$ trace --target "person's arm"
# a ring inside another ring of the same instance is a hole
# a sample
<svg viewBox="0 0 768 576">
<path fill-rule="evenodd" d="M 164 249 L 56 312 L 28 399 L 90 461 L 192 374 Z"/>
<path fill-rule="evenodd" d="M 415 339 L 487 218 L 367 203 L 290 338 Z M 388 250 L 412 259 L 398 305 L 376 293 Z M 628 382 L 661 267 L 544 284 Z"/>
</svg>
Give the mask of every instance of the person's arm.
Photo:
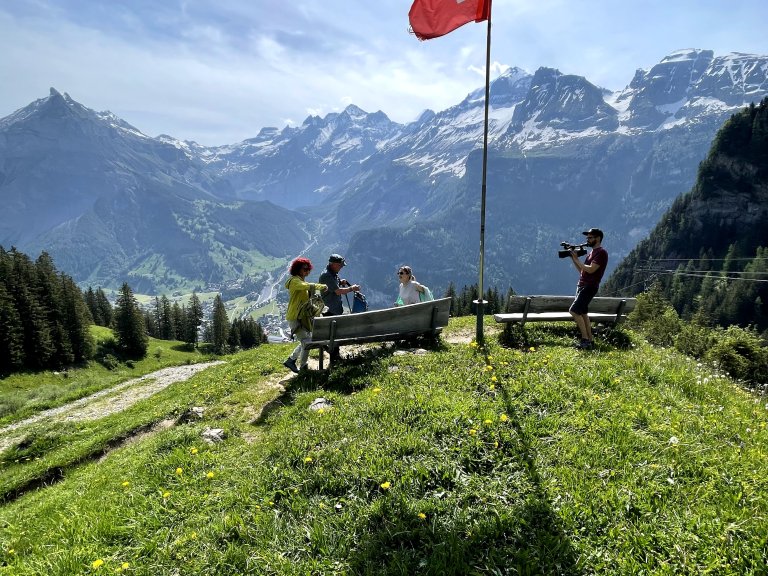
<svg viewBox="0 0 768 576">
<path fill-rule="evenodd" d="M 319 283 L 312 283 L 306 282 L 297 277 L 290 283 L 289 290 L 292 291 L 306 291 L 312 288 L 323 291 L 327 290 L 327 285 Z"/>
<path fill-rule="evenodd" d="M 342 295 L 347 294 L 351 292 L 356 292 L 360 290 L 360 286 L 356 284 L 351 286 L 346 280 L 341 280 L 339 288 L 334 291 L 338 295 Z"/>
<path fill-rule="evenodd" d="M 588 265 L 580 261 L 573 250 L 571 250 L 570 253 L 573 262 L 576 268 L 580 272 L 585 272 L 589 274 L 593 274 L 600 269 L 600 264 L 594 261 Z"/>
</svg>

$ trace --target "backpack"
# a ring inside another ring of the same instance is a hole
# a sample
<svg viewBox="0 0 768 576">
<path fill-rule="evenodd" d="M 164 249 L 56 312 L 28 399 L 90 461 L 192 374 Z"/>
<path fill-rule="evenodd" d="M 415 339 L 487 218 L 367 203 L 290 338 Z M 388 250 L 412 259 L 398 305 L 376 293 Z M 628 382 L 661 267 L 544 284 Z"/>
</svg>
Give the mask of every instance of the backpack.
<svg viewBox="0 0 768 576">
<path fill-rule="evenodd" d="M 364 295 L 359 292 L 355 292 L 352 305 L 351 312 L 352 313 L 366 312 L 368 309 L 368 304 Z"/>
<path fill-rule="evenodd" d="M 301 304 L 298 311 L 298 315 L 297 319 L 302 327 L 311 332 L 312 330 L 314 318 L 321 315 L 325 308 L 325 305 L 321 295 L 315 292 L 314 288 L 309 289 L 309 299 Z"/>
</svg>

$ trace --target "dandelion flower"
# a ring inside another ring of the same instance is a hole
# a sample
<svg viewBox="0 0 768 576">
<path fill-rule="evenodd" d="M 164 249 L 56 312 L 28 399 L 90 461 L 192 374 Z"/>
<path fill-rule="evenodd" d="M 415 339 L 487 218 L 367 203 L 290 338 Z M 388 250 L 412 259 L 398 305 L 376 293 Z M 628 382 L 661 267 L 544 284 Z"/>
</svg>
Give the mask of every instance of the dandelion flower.
<svg viewBox="0 0 768 576">
<path fill-rule="evenodd" d="M 310 463 L 312 462 L 312 458 L 308 456 L 304 458 L 304 463 Z"/>
<path fill-rule="evenodd" d="M 391 483 L 388 481 L 384 482 L 379 486 L 384 490 L 388 490 L 391 486 Z"/>
<path fill-rule="evenodd" d="M 93 568 L 97 569 L 101 567 L 104 563 L 105 562 L 101 559 L 96 559 L 98 560 L 93 561 L 92 566 Z"/>
<path fill-rule="evenodd" d="M 495 383 L 494 385 L 493 383 L 489 385 L 489 389 L 491 390 L 495 390 Z"/>
<path fill-rule="evenodd" d="M 372 390 L 374 394 L 375 393 L 379 393 L 381 392 L 381 388 L 377 387 L 376 387 Z"/>
<path fill-rule="evenodd" d="M 502 414 L 500 415 L 500 419 L 502 422 L 506 422 L 508 420 L 508 416 L 506 414 Z"/>
<path fill-rule="evenodd" d="M 128 481 L 123 481 L 121 485 L 126 488 L 130 486 L 130 482 Z"/>
<path fill-rule="evenodd" d="M 497 378 L 495 375 L 491 377 L 491 381 L 493 382 L 497 382 Z"/>
<path fill-rule="evenodd" d="M 533 346 L 532 345 L 529 349 L 530 352 L 535 352 L 536 350 L 537 349 Z"/>
<path fill-rule="evenodd" d="M 177 476 L 181 476 L 183 472 L 182 468 L 181 467 L 177 467 L 175 472 Z"/>
<path fill-rule="evenodd" d="M 423 513 L 419 513 L 418 515 L 418 519 L 419 518 L 422 520 L 426 519 L 426 515 Z"/>
<path fill-rule="evenodd" d="M 167 491 L 163 493 L 162 497 L 165 499 L 169 498 L 171 494 L 171 493 Z"/>
<path fill-rule="evenodd" d="M 193 446 L 190 450 L 190 453 L 193 454 L 193 455 L 198 453 L 198 448 L 194 447 Z"/>
<path fill-rule="evenodd" d="M 123 562 L 120 568 L 123 570 L 127 570 L 129 567 L 130 569 L 130 563 L 126 562 Z"/>
<path fill-rule="evenodd" d="M 477 430 L 475 429 L 470 429 L 469 432 L 470 435 L 475 435 L 477 432 Z"/>
<path fill-rule="evenodd" d="M 215 477 L 215 473 L 213 471 L 209 471 L 206 475 L 206 478 L 211 479 Z"/>
<path fill-rule="evenodd" d="M 483 423 L 486 425 L 492 424 L 493 421 L 490 419 L 485 419 Z"/>
</svg>

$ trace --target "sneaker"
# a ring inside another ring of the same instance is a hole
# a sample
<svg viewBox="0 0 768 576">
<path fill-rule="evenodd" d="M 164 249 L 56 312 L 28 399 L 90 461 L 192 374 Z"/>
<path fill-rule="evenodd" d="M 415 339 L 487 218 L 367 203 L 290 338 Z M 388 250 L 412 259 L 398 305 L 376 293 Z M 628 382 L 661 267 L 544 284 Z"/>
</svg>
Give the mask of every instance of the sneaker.
<svg viewBox="0 0 768 576">
<path fill-rule="evenodd" d="M 289 357 L 288 359 L 283 362 L 284 366 L 289 369 L 293 372 L 297 374 L 299 373 L 299 370 L 296 364 L 295 360 Z"/>
<path fill-rule="evenodd" d="M 590 350 L 593 349 L 593 341 L 589 340 L 582 339 L 580 343 L 577 346 L 578 349 L 586 350 Z"/>
</svg>

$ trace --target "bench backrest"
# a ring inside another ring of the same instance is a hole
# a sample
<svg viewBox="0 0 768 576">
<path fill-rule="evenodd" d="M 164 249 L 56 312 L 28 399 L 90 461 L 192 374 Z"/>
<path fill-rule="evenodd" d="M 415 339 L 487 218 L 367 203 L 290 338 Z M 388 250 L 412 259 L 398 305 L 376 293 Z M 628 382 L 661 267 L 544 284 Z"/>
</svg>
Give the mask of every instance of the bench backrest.
<svg viewBox="0 0 768 576">
<path fill-rule="evenodd" d="M 416 304 L 360 313 L 315 318 L 312 339 L 316 341 L 330 339 L 332 322 L 336 321 L 334 339 L 367 337 L 391 334 L 401 334 L 425 333 L 448 326 L 451 298 L 443 298 Z"/>
<path fill-rule="evenodd" d="M 574 296 L 543 295 L 525 296 L 513 296 L 509 300 L 509 312 L 517 313 L 526 312 L 530 313 L 549 312 L 566 312 L 574 300 Z M 620 309 L 623 316 L 629 313 L 636 307 L 636 298 L 608 297 L 596 297 L 589 303 L 589 312 L 611 314 L 618 314 Z"/>
</svg>

